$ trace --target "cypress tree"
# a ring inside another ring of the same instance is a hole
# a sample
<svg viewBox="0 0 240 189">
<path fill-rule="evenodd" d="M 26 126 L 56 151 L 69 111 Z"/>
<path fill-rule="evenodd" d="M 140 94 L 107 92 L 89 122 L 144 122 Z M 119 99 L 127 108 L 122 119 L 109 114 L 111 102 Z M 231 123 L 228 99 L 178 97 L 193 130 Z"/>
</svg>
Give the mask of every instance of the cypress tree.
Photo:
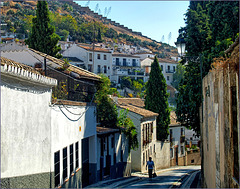
<svg viewBox="0 0 240 189">
<path fill-rule="evenodd" d="M 151 68 L 149 79 L 146 86 L 145 107 L 146 109 L 154 112 L 159 114 L 157 118 L 157 138 L 158 140 L 162 140 L 167 139 L 169 132 L 170 116 L 170 112 L 168 104 L 168 100 L 167 87 L 166 81 L 162 73 L 157 57 L 155 56 L 154 62 L 152 63 Z"/>
<path fill-rule="evenodd" d="M 33 25 L 32 30 L 30 36 L 26 41 L 26 42 L 29 46 L 29 47 L 39 51 L 55 57 L 59 58 L 62 56 L 58 53 L 61 49 L 60 45 L 56 45 L 60 39 L 60 38 L 55 32 L 55 27 L 50 24 L 50 19 L 49 14 L 48 5 L 46 1 L 38 1 L 37 6 L 36 15 L 37 16 L 33 18 Z"/>
</svg>

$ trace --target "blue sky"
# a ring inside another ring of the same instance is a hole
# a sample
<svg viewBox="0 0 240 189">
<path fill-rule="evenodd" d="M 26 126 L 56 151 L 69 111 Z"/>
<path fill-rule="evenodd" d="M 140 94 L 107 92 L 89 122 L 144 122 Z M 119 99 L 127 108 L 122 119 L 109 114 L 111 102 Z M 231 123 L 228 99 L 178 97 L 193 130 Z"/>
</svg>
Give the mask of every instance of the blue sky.
<svg viewBox="0 0 240 189">
<path fill-rule="evenodd" d="M 164 42 L 169 44 L 175 46 L 174 42 L 175 42 L 178 36 L 178 29 L 185 26 L 184 15 L 186 12 L 190 1 L 90 1 L 89 2 L 89 8 L 95 12 L 98 3 L 98 12 L 101 11 L 101 15 L 104 15 L 106 7 L 108 10 L 111 6 L 111 12 L 106 16 L 110 19 L 126 26 L 134 31 L 142 32 L 142 34 L 147 36 L 157 41 L 161 41 L 164 34 Z M 86 6 L 88 1 L 75 1 L 82 6 Z M 168 38 L 170 31 L 171 33 L 171 39 L 169 42 Z"/>
</svg>

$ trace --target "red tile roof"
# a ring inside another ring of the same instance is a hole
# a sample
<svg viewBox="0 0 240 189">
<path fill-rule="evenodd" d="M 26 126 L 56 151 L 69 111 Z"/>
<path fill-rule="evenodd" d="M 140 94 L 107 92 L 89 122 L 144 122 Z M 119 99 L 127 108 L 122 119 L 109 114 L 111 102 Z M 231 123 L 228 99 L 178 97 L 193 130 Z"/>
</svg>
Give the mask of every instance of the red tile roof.
<svg viewBox="0 0 240 189">
<path fill-rule="evenodd" d="M 94 47 L 94 51 L 98 52 L 111 53 L 111 51 L 110 50 L 97 47 Z M 93 51 L 93 46 L 77 45 L 80 47 L 88 51 Z"/>
</svg>

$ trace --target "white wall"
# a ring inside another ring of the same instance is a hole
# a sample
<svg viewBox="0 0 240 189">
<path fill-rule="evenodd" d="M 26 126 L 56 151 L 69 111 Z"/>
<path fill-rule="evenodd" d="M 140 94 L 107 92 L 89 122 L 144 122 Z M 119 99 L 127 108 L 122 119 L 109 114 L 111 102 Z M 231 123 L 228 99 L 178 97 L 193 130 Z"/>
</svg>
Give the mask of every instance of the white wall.
<svg viewBox="0 0 240 189">
<path fill-rule="evenodd" d="M 170 125 L 169 129 L 169 133 L 171 129 L 172 130 L 172 134 L 173 142 L 172 146 L 173 150 L 173 157 L 171 158 L 175 158 L 175 150 L 174 146 L 177 146 L 178 144 L 178 157 L 182 157 L 185 156 L 185 143 L 180 143 L 181 131 L 182 128 L 183 130 L 183 135 L 185 135 L 185 127 L 183 126 L 173 126 L 171 127 Z M 184 152 L 182 155 L 181 150 L 181 146 L 183 146 L 183 152 Z M 169 142 L 170 140 L 170 134 L 169 136 Z"/>
<path fill-rule="evenodd" d="M 91 154 L 90 163 L 97 163 L 96 139 L 95 134 L 96 136 L 96 117 L 94 116 L 95 106 L 90 106 L 87 110 L 87 106 L 65 106 L 69 111 L 76 114 L 80 114 L 84 113 L 82 117 L 77 121 L 72 121 L 67 118 L 75 120 L 79 118 L 79 115 L 74 115 L 70 113 L 62 106 L 60 106 L 62 110 L 68 117 L 68 118 L 63 114 L 59 108 L 59 104 L 51 107 L 51 114 L 52 120 L 51 118 L 52 139 L 51 137 L 52 143 L 52 160 L 51 167 L 54 171 L 54 153 L 60 150 L 60 162 L 62 162 L 62 152 L 63 148 L 68 147 L 68 161 L 70 161 L 69 156 L 69 146 L 74 143 L 74 153 L 75 151 L 75 143 L 79 141 L 79 168 L 81 168 L 81 139 L 90 137 L 89 144 L 90 148 L 89 149 L 89 154 Z M 62 176 L 62 163 L 60 166 L 60 172 Z M 69 174 L 70 168 L 68 165 L 68 176 Z M 74 156 L 74 162 L 75 160 L 75 154 Z"/>
<path fill-rule="evenodd" d="M 2 75 L 1 78 L 1 178 L 11 177 L 50 172 L 50 138 L 51 114 L 49 106 L 51 95 L 50 87 L 42 88 L 36 83 L 27 83 L 17 79 L 17 76 L 13 79 L 7 78 Z M 8 84 L 6 87 L 4 83 L 5 78 Z M 11 88 L 18 85 L 19 89 Z M 25 89 L 29 89 L 31 91 L 23 90 Z"/>
</svg>

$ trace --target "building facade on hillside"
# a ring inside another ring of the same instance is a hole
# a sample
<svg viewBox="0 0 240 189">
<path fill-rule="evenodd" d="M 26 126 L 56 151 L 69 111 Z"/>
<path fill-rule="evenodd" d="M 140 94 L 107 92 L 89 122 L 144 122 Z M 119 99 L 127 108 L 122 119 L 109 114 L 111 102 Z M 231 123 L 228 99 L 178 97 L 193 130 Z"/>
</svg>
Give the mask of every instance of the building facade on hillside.
<svg viewBox="0 0 240 189">
<path fill-rule="evenodd" d="M 97 127 L 97 181 L 108 179 L 108 178 L 113 179 L 120 177 L 126 176 L 130 176 L 131 174 L 131 161 L 129 153 L 129 148 L 128 141 L 125 136 L 120 130 L 121 129 L 115 129 L 103 127 Z"/>
<path fill-rule="evenodd" d="M 179 63 L 171 59 L 166 59 L 158 58 L 159 64 L 160 66 L 165 79 L 166 79 L 166 81 L 167 85 L 171 85 L 171 83 L 173 80 L 173 75 L 175 72 L 178 64 Z M 145 58 L 145 59 L 141 61 L 141 66 L 145 71 L 146 76 L 145 78 L 145 82 L 148 81 L 150 72 L 151 70 L 151 65 L 154 60 L 154 58 Z"/>
<path fill-rule="evenodd" d="M 154 58 L 155 55 L 150 51 L 151 52 L 138 52 L 133 55 L 139 56 L 141 61 L 147 58 Z"/>
<path fill-rule="evenodd" d="M 158 114 L 150 111 L 143 108 L 144 104 L 144 100 L 137 98 L 113 98 L 119 109 L 119 111 L 122 109 L 130 111 L 128 113 L 129 118 L 131 118 L 137 130 L 137 134 L 139 146 L 137 150 L 131 151 L 131 163 L 132 171 L 146 172 L 146 163 L 149 157 L 152 157 L 155 164 L 156 169 L 166 168 L 170 166 L 170 156 L 169 152 L 170 150 L 170 146 L 169 142 L 163 142 L 157 141 L 156 136 L 156 118 Z"/>
<path fill-rule="evenodd" d="M 203 111 L 202 119 L 203 121 L 201 127 L 201 137 L 202 145 L 201 149 L 202 153 L 202 187 L 207 188 L 239 188 L 239 165 L 240 157 L 239 152 L 240 146 L 239 131 L 240 127 L 239 110 L 239 56 L 239 37 L 225 53 L 230 53 L 231 55 L 226 62 L 223 60 L 219 69 L 216 65 L 216 70 L 212 70 L 208 75 L 204 77 L 202 82 L 203 100 L 202 113 Z"/>
<path fill-rule="evenodd" d="M 61 54 L 65 57 L 75 57 L 83 61 L 85 66 L 85 69 L 96 74 L 98 74 L 102 73 L 106 75 L 111 79 L 112 71 L 112 54 L 110 50 L 101 48 L 99 47 L 95 47 L 93 50 L 93 46 L 88 45 L 84 44 L 74 44 L 74 45 L 70 47 Z"/>
<path fill-rule="evenodd" d="M 170 161 L 170 165 L 173 166 L 179 165 L 181 166 L 186 165 L 186 161 L 185 142 L 185 128 L 184 126 L 180 126 L 182 125 L 176 121 L 176 116 L 175 112 L 171 112 L 170 115 L 170 119 L 171 121 L 169 126 L 169 130 L 170 152 L 170 156 L 171 160 Z"/>
<path fill-rule="evenodd" d="M 120 53 L 113 53 L 112 56 L 112 62 L 113 74 L 111 80 L 113 82 L 117 84 L 119 84 L 121 80 L 122 77 L 126 77 L 127 76 L 136 79 L 144 79 L 144 73 L 142 69 L 141 70 L 140 60 L 138 56 L 136 56 Z"/>
</svg>

